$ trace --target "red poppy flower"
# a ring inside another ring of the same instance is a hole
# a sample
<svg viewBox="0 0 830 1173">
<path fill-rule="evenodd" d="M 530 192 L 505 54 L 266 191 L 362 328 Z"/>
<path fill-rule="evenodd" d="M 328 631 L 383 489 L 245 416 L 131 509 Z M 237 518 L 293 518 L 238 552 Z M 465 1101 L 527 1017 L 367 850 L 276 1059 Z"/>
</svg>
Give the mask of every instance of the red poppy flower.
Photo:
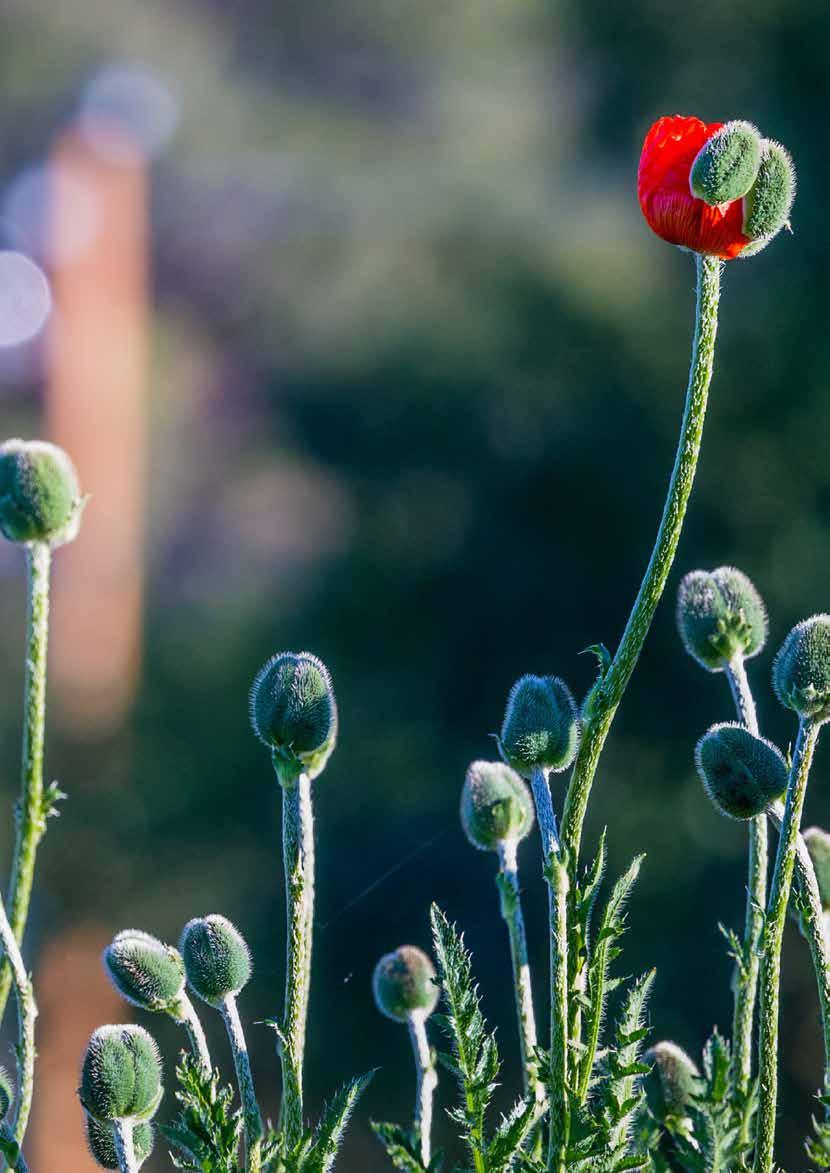
<svg viewBox="0 0 830 1173">
<path fill-rule="evenodd" d="M 736 258 L 751 241 L 743 232 L 744 210 L 743 198 L 720 206 L 711 206 L 690 193 L 690 174 L 693 162 L 703 146 L 724 124 L 717 122 L 707 124 L 694 117 L 676 115 L 661 118 L 651 127 L 644 142 L 638 173 L 638 197 L 643 214 L 653 231 L 664 240 L 700 253 L 712 255 L 728 260 Z"/>
</svg>

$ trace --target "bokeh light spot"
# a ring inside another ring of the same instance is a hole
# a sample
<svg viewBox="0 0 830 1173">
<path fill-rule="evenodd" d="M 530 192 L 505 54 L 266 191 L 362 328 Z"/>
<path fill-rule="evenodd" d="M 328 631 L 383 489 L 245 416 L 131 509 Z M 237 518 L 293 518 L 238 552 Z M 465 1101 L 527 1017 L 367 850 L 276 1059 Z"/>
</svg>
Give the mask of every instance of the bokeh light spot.
<svg viewBox="0 0 830 1173">
<path fill-rule="evenodd" d="M 13 347 L 28 342 L 38 334 L 48 318 L 52 304 L 49 284 L 42 270 L 27 257 L 17 251 L 0 251 L 0 347 Z"/>
</svg>

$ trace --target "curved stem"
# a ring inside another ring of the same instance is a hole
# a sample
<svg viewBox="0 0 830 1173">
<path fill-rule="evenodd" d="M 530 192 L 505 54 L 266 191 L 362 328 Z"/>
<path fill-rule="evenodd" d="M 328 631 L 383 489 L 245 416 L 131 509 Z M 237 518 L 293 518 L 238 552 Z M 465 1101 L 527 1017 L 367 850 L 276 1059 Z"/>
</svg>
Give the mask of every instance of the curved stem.
<svg viewBox="0 0 830 1173">
<path fill-rule="evenodd" d="M 673 562 L 697 466 L 714 357 L 720 285 L 721 262 L 714 257 L 696 256 L 697 288 L 695 330 L 687 395 L 678 448 L 656 541 L 647 569 L 616 653 L 608 670 L 593 694 L 565 803 L 562 827 L 562 839 L 574 874 L 577 866 L 585 813 L 599 758 L 617 709 L 638 659 Z"/>
<path fill-rule="evenodd" d="M 9 1168 L 16 1173 L 29 1173 L 28 1165 L 18 1144 L 15 1140 L 9 1127 L 4 1123 L 0 1128 L 0 1152 L 8 1163 Z"/>
<path fill-rule="evenodd" d="M 19 1025 L 17 1051 L 17 1088 L 16 1107 L 12 1130 L 14 1138 L 18 1145 L 22 1145 L 28 1123 L 34 1086 L 35 1042 L 35 1024 L 37 1012 L 32 983 L 27 971 L 3 903 L 0 897 L 0 942 L 9 962 L 17 1000 Z"/>
<path fill-rule="evenodd" d="M 135 1153 L 134 1142 L 134 1127 L 131 1121 L 125 1120 L 116 1120 L 112 1122 L 114 1142 L 120 1173 L 138 1173 L 139 1167 Z"/>
<path fill-rule="evenodd" d="M 26 549 L 28 577 L 26 653 L 24 685 L 24 711 L 21 792 L 16 812 L 17 831 L 9 887 L 9 918 L 17 943 L 22 943 L 27 920 L 34 876 L 37 849 L 45 831 L 47 811 L 44 800 L 43 771 L 45 720 L 51 550 L 47 543 L 33 542 Z M 12 974 L 8 964 L 4 964 L 0 973 L 0 1023 L 4 1014 L 12 982 Z"/>
<path fill-rule="evenodd" d="M 283 794 L 283 820 L 282 824 L 287 926 L 286 973 L 284 1022 L 280 1050 L 283 1078 L 283 1098 L 281 1112 L 281 1123 L 289 1146 L 298 1143 L 303 1133 L 303 1067 L 308 1009 L 313 928 L 314 892 L 314 862 L 313 817 L 309 777 L 304 772 L 292 777 L 278 767 Z"/>
<path fill-rule="evenodd" d="M 531 1095 L 538 1100 L 544 1098 L 544 1090 L 538 1080 L 538 1070 L 535 1054 L 538 1043 L 524 918 L 521 903 L 517 856 L 518 840 L 511 839 L 500 842 L 498 849 L 500 870 L 497 878 L 500 895 L 500 909 L 507 928 L 509 938 L 523 1077 L 524 1095 Z"/>
<path fill-rule="evenodd" d="M 749 821 L 748 879 L 743 954 L 740 964 L 736 961 L 734 990 L 733 1039 L 733 1077 L 735 1090 L 744 1098 L 748 1095 L 752 1076 L 752 1055 L 753 1033 L 760 961 L 759 957 L 767 893 L 768 851 L 768 827 L 766 814 L 762 813 Z M 736 655 L 727 667 L 726 673 L 739 720 L 756 737 L 759 733 L 756 708 L 748 680 L 743 655 Z M 742 1113 L 742 1139 L 748 1141 L 749 1113 Z"/>
<path fill-rule="evenodd" d="M 223 1001 L 220 1008 L 226 1028 L 232 1051 L 243 1114 L 246 1149 L 246 1173 L 259 1173 L 261 1166 L 261 1143 L 263 1132 L 262 1122 L 256 1097 L 248 1052 L 235 996 L 229 994 Z"/>
<path fill-rule="evenodd" d="M 212 1069 L 211 1059 L 207 1042 L 202 1025 L 195 1008 L 187 993 L 183 991 L 175 1012 L 174 1019 L 184 1026 L 187 1033 L 191 1051 L 205 1073 L 210 1074 Z"/>
<path fill-rule="evenodd" d="M 416 1070 L 416 1098 L 414 1118 L 414 1129 L 419 1145 L 422 1166 L 428 1168 L 431 1158 L 431 1135 L 434 1093 L 438 1083 L 438 1077 L 426 1030 L 426 1016 L 423 1011 L 410 1013 L 407 1020 L 413 1051 Z"/>
<path fill-rule="evenodd" d="M 772 1173 L 773 1167 L 777 1101 L 780 962 L 786 915 L 796 856 L 796 848 L 808 778 L 820 725 L 804 720 L 800 724 L 786 800 L 783 824 L 781 830 L 764 926 L 760 982 L 759 1077 L 759 1105 L 756 1149 L 753 1167 L 754 1173 Z"/>
</svg>

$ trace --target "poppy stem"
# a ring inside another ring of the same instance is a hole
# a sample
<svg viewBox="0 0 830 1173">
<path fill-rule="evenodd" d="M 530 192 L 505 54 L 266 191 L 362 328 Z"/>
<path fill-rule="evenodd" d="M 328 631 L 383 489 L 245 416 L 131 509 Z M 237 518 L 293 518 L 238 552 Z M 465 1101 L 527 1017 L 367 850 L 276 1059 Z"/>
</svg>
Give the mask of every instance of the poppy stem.
<svg viewBox="0 0 830 1173">
<path fill-rule="evenodd" d="M 607 671 L 596 689 L 590 715 L 586 721 L 565 802 L 562 826 L 562 841 L 574 876 L 577 868 L 585 813 L 598 762 L 616 712 L 637 662 L 666 583 L 675 555 L 696 470 L 713 367 L 722 263 L 716 257 L 696 255 L 697 285 L 695 327 L 691 364 L 684 412 L 674 466 L 653 552 L 616 653 Z"/>
<path fill-rule="evenodd" d="M 17 1068 L 17 1089 L 16 1106 L 12 1127 L 13 1136 L 18 1145 L 22 1145 L 29 1119 L 34 1087 L 34 1068 L 36 1056 L 35 1041 L 35 1023 L 38 1013 L 31 979 L 27 971 L 1 897 L 0 899 L 0 943 L 8 960 L 14 985 L 18 1012 L 18 1039 L 16 1048 Z"/>
<path fill-rule="evenodd" d="M 139 1167 L 135 1152 L 134 1139 L 134 1125 L 132 1121 L 124 1119 L 118 1119 L 112 1122 L 112 1128 L 116 1154 L 120 1173 L 138 1173 Z"/>
<path fill-rule="evenodd" d="M 407 1023 L 412 1044 L 417 1078 L 415 1111 L 414 1116 L 414 1132 L 418 1143 L 422 1164 L 425 1169 L 429 1167 L 431 1159 L 431 1137 L 434 1094 L 438 1083 L 438 1077 L 432 1050 L 429 1044 L 426 1028 L 427 1014 L 423 1010 L 409 1012 Z"/>
<path fill-rule="evenodd" d="M 523 1077 L 523 1093 L 538 1100 L 544 1097 L 544 1090 L 539 1083 L 535 1054 L 538 1043 L 524 918 L 521 903 L 517 855 L 518 839 L 512 838 L 500 841 L 498 849 L 499 872 L 496 878 L 500 896 L 500 911 L 508 930 Z"/>
</svg>

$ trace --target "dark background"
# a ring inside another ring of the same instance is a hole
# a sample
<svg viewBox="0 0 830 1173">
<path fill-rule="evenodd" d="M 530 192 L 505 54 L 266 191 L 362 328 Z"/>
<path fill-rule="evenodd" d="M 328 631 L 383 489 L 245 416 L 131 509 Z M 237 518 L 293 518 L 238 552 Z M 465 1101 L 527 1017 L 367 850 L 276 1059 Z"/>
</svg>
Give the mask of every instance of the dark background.
<svg viewBox="0 0 830 1173">
<path fill-rule="evenodd" d="M 650 551 L 673 454 L 685 386 L 693 309 L 693 261 L 650 234 L 636 206 L 635 171 L 644 131 L 663 112 L 749 118 L 792 150 L 800 179 L 792 229 L 756 259 L 727 265 L 712 399 L 695 491 L 672 579 L 600 766 L 585 846 L 608 824 L 611 874 L 648 852 L 631 910 L 623 973 L 657 966 L 652 1028 L 696 1053 L 713 1024 L 730 1029 L 729 963 L 716 924 L 742 925 L 746 831 L 712 812 L 693 771 L 693 744 L 710 723 L 732 717 L 726 684 L 686 659 L 673 629 L 673 594 L 682 571 L 733 562 L 753 577 L 770 607 L 770 645 L 751 666 L 764 731 L 786 748 L 795 728 L 769 690 L 770 657 L 794 622 L 830 605 L 827 446 L 830 427 L 825 126 L 830 16 L 826 6 L 791 0 L 693 4 L 468 0 L 271 2 L 11 0 L 0 45 L 0 179 L 11 186 L 72 122 L 89 81 L 117 61 L 146 69 L 174 104 L 177 127 L 150 151 L 152 304 L 148 326 L 146 542 L 137 688 L 117 719 L 76 721 L 70 671 L 53 695 L 47 766 L 71 797 L 44 843 L 28 952 L 41 996 L 44 1075 L 69 1091 L 35 1112 L 35 1169 L 50 1167 L 52 1127 L 73 1138 L 81 1122 L 71 1091 L 87 1025 L 120 1014 L 98 974 L 96 952 L 116 929 L 135 924 L 173 940 L 189 916 L 216 910 L 231 916 L 252 943 L 257 972 L 241 1001 L 261 1094 L 273 1114 L 278 1082 L 272 1038 L 255 1022 L 282 1007 L 283 923 L 278 795 L 266 755 L 248 729 L 245 695 L 255 671 L 274 650 L 309 647 L 330 665 L 341 710 L 341 744 L 315 789 L 319 872 L 308 1082 L 309 1112 L 348 1075 L 380 1065 L 338 1166 L 345 1172 L 385 1167 L 368 1117 L 407 1120 L 413 1087 L 406 1033 L 377 1015 L 369 982 L 376 957 L 404 940 L 428 945 L 427 905 L 435 899 L 463 926 L 504 1055 L 504 1104 L 516 1094 L 518 1073 L 507 956 L 490 859 L 467 847 L 456 812 L 467 762 L 491 754 L 509 684 L 524 671 L 560 673 L 582 696 L 595 666 L 580 650 L 599 640 L 615 647 Z M 791 928 L 784 947 L 780 1160 L 791 1173 L 808 1167 L 802 1148 L 822 1067 L 820 1032 L 807 947 Z M 0 648 L 5 680 L 0 727 L 9 858 L 19 733 L 24 583 L 19 553 L 5 548 L 0 559 Z M 0 433 L 34 435 L 48 429 L 49 357 L 45 343 L 0 370 Z M 534 840 L 521 853 L 539 1016 L 544 1021 L 545 900 Z M 830 819 L 827 746 L 819 751 L 808 801 L 808 823 Z M 105 428 L 92 416 L 79 421 L 92 447 L 109 443 Z M 172 1075 L 176 1031 L 154 1021 Z M 62 1038 L 75 1022 L 79 1036 L 50 1059 L 50 1031 Z M 62 1141 L 66 1172 L 93 1168 Z M 95 577 L 76 607 L 96 613 Z M 88 519 L 107 506 L 105 484 L 90 501 Z M 216 1057 L 229 1060 L 212 1022 Z"/>
</svg>

